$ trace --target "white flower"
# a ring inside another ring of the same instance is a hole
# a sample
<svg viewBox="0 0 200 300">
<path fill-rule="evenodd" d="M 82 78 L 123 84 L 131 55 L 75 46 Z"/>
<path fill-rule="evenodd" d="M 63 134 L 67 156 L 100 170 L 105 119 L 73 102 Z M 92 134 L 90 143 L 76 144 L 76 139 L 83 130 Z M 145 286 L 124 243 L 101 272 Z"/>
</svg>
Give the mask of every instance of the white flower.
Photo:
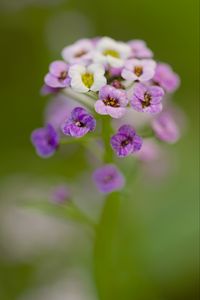
<svg viewBox="0 0 200 300">
<path fill-rule="evenodd" d="M 92 54 L 94 49 L 94 45 L 90 39 L 82 39 L 71 45 L 66 47 L 63 49 L 61 54 L 64 60 L 69 63 L 79 63 L 83 61 L 88 60 L 92 58 Z"/>
<path fill-rule="evenodd" d="M 110 65 L 112 67 L 117 67 L 115 68 L 122 67 L 124 63 L 124 62 L 129 56 L 131 54 L 131 50 L 130 46 L 122 42 L 118 42 L 108 37 L 103 37 L 97 42 L 96 47 L 96 51 L 94 54 L 94 61 L 96 62 Z"/>
<path fill-rule="evenodd" d="M 105 71 L 105 70 L 102 65 L 98 64 L 92 64 L 88 66 L 85 66 L 81 64 L 77 64 L 72 66 L 69 68 L 69 75 L 71 78 L 71 86 L 75 91 L 84 93 L 90 91 L 90 90 L 95 92 L 99 90 L 102 86 L 106 85 L 106 79 L 104 75 Z"/>
</svg>

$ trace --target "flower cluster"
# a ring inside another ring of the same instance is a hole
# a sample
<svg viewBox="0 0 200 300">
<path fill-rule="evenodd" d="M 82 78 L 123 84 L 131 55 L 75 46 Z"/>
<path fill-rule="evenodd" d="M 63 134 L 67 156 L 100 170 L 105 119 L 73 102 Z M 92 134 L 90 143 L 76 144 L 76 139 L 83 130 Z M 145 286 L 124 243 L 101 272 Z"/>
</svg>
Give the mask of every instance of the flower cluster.
<svg viewBox="0 0 200 300">
<path fill-rule="evenodd" d="M 61 53 L 61 59 L 51 63 L 48 72 L 44 78 L 43 94 L 63 94 L 78 104 L 73 106 L 70 112 L 63 112 L 64 106 L 59 110 L 59 106 L 55 108 L 56 118 L 51 115 L 51 119 L 56 120 L 56 126 L 50 123 L 32 133 L 32 142 L 40 156 L 47 157 L 54 153 L 65 136 L 77 139 L 82 138 L 87 134 L 91 133 L 97 129 L 98 135 L 98 146 L 102 148 L 103 143 L 109 141 L 109 146 L 118 157 L 132 156 L 142 148 L 144 136 L 135 129 L 134 120 L 122 122 L 117 120 L 126 120 L 126 114 L 130 111 L 148 116 L 151 120 L 148 124 L 157 139 L 170 143 L 176 142 L 181 134 L 176 119 L 169 111 L 169 95 L 177 89 L 180 83 L 180 79 L 170 66 L 156 61 L 152 52 L 143 40 L 132 40 L 125 43 L 108 37 L 99 37 L 92 39 L 82 39 L 63 49 Z M 124 186 L 124 177 L 113 164 L 113 160 L 95 172 L 93 177 L 99 190 L 107 194 Z M 119 121 L 117 131 L 114 132 L 113 120 Z M 105 120 L 110 122 L 109 131 L 103 124 Z"/>
</svg>

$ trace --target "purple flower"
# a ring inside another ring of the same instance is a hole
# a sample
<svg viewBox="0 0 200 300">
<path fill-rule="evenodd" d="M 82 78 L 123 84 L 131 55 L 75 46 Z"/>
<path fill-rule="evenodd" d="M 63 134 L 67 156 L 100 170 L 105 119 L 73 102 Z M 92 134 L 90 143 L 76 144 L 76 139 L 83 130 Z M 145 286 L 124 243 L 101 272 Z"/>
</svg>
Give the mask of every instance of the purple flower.
<svg viewBox="0 0 200 300">
<path fill-rule="evenodd" d="M 175 73 L 174 73 L 172 69 L 169 65 L 162 63 L 164 64 L 158 64 L 156 68 L 155 74 L 153 78 L 154 82 L 158 84 L 162 87 L 168 92 L 170 93 L 175 91 L 178 87 L 180 84 L 180 80 L 179 76 Z"/>
<path fill-rule="evenodd" d="M 75 137 L 81 137 L 88 133 L 89 131 L 93 131 L 95 129 L 96 125 L 96 121 L 93 117 L 93 116 L 88 113 L 85 109 L 80 107 L 75 107 L 77 108 L 74 108 L 69 119 L 67 119 L 62 129 L 64 134 L 67 135 L 69 135 Z"/>
<path fill-rule="evenodd" d="M 150 59 L 144 59 L 140 60 L 136 59 L 130 59 L 125 62 L 124 68 L 122 71 L 122 77 L 127 80 L 130 81 L 139 81 L 143 82 L 148 81 L 153 78 L 153 77 L 155 73 L 156 64 L 154 60 Z"/>
<path fill-rule="evenodd" d="M 128 43 L 131 48 L 132 52 L 131 57 L 136 58 L 149 58 L 153 57 L 153 53 L 152 52 L 147 46 L 145 42 L 141 40 L 132 40 L 128 42 Z"/>
<path fill-rule="evenodd" d="M 178 140 L 180 136 L 180 132 L 179 128 L 176 123 L 173 117 L 169 112 L 165 111 L 166 112 L 161 113 L 157 118 L 153 120 L 152 124 L 153 130 L 154 130 L 156 135 L 160 140 L 170 143 L 174 143 Z"/>
<path fill-rule="evenodd" d="M 32 132 L 31 139 L 33 145 L 34 145 L 39 156 L 44 157 L 48 157 L 52 156 L 58 147 L 59 143 L 59 137 L 57 133 L 50 123 L 46 127 L 37 129 Z"/>
<path fill-rule="evenodd" d="M 119 157 L 124 157 L 129 155 L 140 150 L 142 146 L 142 138 L 136 134 L 136 132 L 131 126 L 127 125 L 124 125 L 120 127 L 117 133 L 118 134 L 113 135 L 111 139 L 111 145 L 113 149 Z"/>
<path fill-rule="evenodd" d="M 50 64 L 49 71 L 49 72 L 45 77 L 45 84 L 53 88 L 61 88 L 68 87 L 70 83 L 70 78 L 68 75 L 68 71 L 69 67 L 65 62 L 61 61 L 54 61 L 54 62 Z"/>
<path fill-rule="evenodd" d="M 143 84 L 139 83 L 134 86 L 133 92 L 133 96 L 131 102 L 132 107 L 137 111 L 142 112 L 150 113 L 151 114 L 155 114 L 161 112 L 162 108 L 162 104 L 161 102 L 163 98 L 164 94 L 164 90 L 160 87 L 156 86 L 146 86 Z"/>
<path fill-rule="evenodd" d="M 63 203 L 64 203 L 70 199 L 70 193 L 68 187 L 65 185 L 60 185 L 56 187 L 55 187 L 52 192 L 51 197 L 53 202 L 62 204 Z"/>
<path fill-rule="evenodd" d="M 120 171 L 119 171 L 115 165 L 111 164 L 107 164 L 102 167 L 97 169 L 93 174 L 93 179 L 96 185 L 96 186 L 100 192 L 107 194 L 117 190 L 119 190 L 123 188 L 125 183 L 124 177 Z"/>
<path fill-rule="evenodd" d="M 96 112 L 102 115 L 109 115 L 114 118 L 118 118 L 122 117 L 125 113 L 126 111 L 125 107 L 127 106 L 128 102 L 127 95 L 125 91 L 118 89 L 108 85 L 106 85 L 100 89 L 99 96 L 100 99 L 96 101 L 95 106 L 95 108 Z"/>
</svg>

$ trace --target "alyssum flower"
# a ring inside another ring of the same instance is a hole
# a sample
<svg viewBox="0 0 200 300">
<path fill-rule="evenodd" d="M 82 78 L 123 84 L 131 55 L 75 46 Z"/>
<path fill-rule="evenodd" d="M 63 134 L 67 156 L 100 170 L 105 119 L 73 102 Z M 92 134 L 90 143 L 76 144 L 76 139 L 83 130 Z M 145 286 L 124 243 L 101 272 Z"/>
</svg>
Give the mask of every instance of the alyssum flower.
<svg viewBox="0 0 200 300">
<path fill-rule="evenodd" d="M 76 107 L 71 113 L 71 115 L 69 119 L 67 119 L 63 126 L 62 130 L 65 135 L 68 135 L 74 137 L 81 137 L 88 133 L 89 131 L 93 131 L 95 129 L 96 125 L 96 121 L 93 117 L 93 116 L 88 113 L 85 109 L 80 107 Z"/>
<path fill-rule="evenodd" d="M 136 132 L 131 126 L 127 125 L 122 125 L 124 126 L 121 126 L 116 134 L 112 136 L 111 141 L 111 145 L 113 149 L 119 157 L 124 157 L 129 155 L 140 150 L 142 146 L 142 138 L 136 134 Z"/>
<path fill-rule="evenodd" d="M 174 143 L 179 139 L 180 135 L 180 131 L 176 122 L 172 114 L 169 113 L 171 112 L 165 111 L 164 111 L 155 118 L 152 122 L 152 127 L 155 132 L 156 135 L 159 139 L 168 143 Z"/>
<path fill-rule="evenodd" d="M 79 63 L 81 62 L 90 60 L 92 57 L 92 53 L 94 50 L 94 43 L 89 39 L 82 39 L 76 42 L 72 45 L 65 47 L 62 51 L 62 56 L 65 61 L 69 63 Z"/>
<path fill-rule="evenodd" d="M 45 158 L 46 157 L 52 156 L 58 147 L 59 143 L 59 137 L 56 131 L 52 126 L 51 124 L 48 124 L 46 127 L 37 129 L 32 132 L 31 139 L 32 143 L 35 147 L 38 154 L 40 156 Z"/>
<path fill-rule="evenodd" d="M 106 194 L 123 188 L 125 181 L 124 177 L 114 164 L 117 156 L 122 157 L 130 155 L 132 160 L 147 157 L 146 162 L 157 155 L 157 151 L 151 152 L 151 143 L 146 142 L 150 136 L 153 143 L 156 138 L 168 143 L 172 143 L 178 140 L 181 131 L 178 125 L 178 115 L 169 113 L 169 100 L 168 93 L 172 93 L 178 88 L 180 81 L 178 76 L 169 65 L 157 62 L 153 57 L 153 53 L 142 40 L 131 40 L 127 42 L 117 41 L 108 37 L 99 37 L 91 39 L 82 39 L 64 48 L 61 54 L 63 60 L 56 60 L 50 64 L 48 73 L 43 80 L 45 84 L 42 90 L 43 94 L 53 94 L 62 95 L 62 101 L 52 100 L 51 109 L 47 111 L 46 120 L 49 124 L 43 128 L 36 129 L 31 136 L 31 141 L 40 157 L 49 157 L 57 150 L 59 143 L 64 145 L 75 142 L 81 142 L 78 138 L 83 137 L 82 144 L 87 146 L 86 149 L 93 146 L 92 152 L 102 161 L 103 166 L 94 172 L 93 178 L 99 191 Z M 83 136 L 97 128 L 98 133 L 89 137 L 94 142 L 87 145 L 88 138 Z M 61 203 L 67 193 L 61 189 Z M 113 134 L 114 124 L 118 129 L 117 133 Z M 126 118 L 132 112 L 131 118 Z M 140 152 L 143 146 L 144 139 L 144 149 Z M 137 126 L 137 132 L 133 129 Z M 138 155 L 132 155 L 139 151 Z M 122 125 L 127 123 L 131 125 Z"/>
<path fill-rule="evenodd" d="M 118 68 L 123 66 L 124 62 L 129 56 L 131 53 L 131 49 L 129 45 L 125 43 L 121 42 L 116 42 L 116 41 L 112 39 L 107 37 L 103 37 L 96 43 L 96 47 L 94 57 L 94 61 L 104 64 L 109 66 Z"/>
<path fill-rule="evenodd" d="M 78 92 L 83 93 L 90 91 L 95 91 L 93 92 L 99 91 L 100 88 L 106 84 L 105 71 L 104 67 L 99 64 L 91 64 L 87 66 L 80 64 L 75 64 L 70 67 L 69 71 L 69 75 L 71 78 L 71 85 L 72 89 Z"/>
<path fill-rule="evenodd" d="M 178 87 L 180 83 L 180 79 L 178 75 L 177 74 L 173 72 L 172 68 L 168 65 L 163 63 L 159 63 L 156 68 L 154 78 L 153 76 L 153 81 L 159 85 L 168 92 L 171 93 L 175 91 Z"/>
<path fill-rule="evenodd" d="M 93 179 L 99 191 L 106 194 L 110 193 L 114 191 L 122 189 L 124 187 L 125 181 L 124 177 L 120 171 L 119 171 L 115 165 L 111 164 L 108 164 L 95 170 L 93 174 Z"/>
<path fill-rule="evenodd" d="M 155 86 L 147 86 L 143 84 L 139 83 L 138 83 L 134 86 L 133 91 L 133 93 L 131 101 L 131 104 L 134 109 L 140 112 L 144 112 L 152 114 L 156 114 L 160 112 L 161 112 L 163 106 L 162 105 L 162 100 L 164 95 L 164 91 L 161 87 Z"/>
<path fill-rule="evenodd" d="M 54 88 L 63 88 L 69 86 L 70 82 L 70 79 L 68 75 L 68 69 L 69 67 L 65 62 L 61 61 L 54 61 L 54 62 L 50 64 L 49 71 L 49 72 L 45 77 L 45 79 L 44 79 L 47 86 Z"/>
<path fill-rule="evenodd" d="M 131 48 L 131 58 L 140 58 L 138 59 L 147 58 L 152 58 L 153 56 L 153 52 L 147 47 L 146 43 L 142 40 L 132 40 L 128 42 L 128 43 Z"/>
<path fill-rule="evenodd" d="M 127 93 L 123 90 L 117 89 L 114 87 L 107 85 L 103 87 L 102 87 L 99 92 L 99 98 L 94 105 L 96 112 L 103 115 L 109 115 L 114 118 L 118 118 L 122 117 L 125 113 L 126 111 L 126 107 L 128 103 Z"/>
<path fill-rule="evenodd" d="M 150 59 L 144 59 L 140 60 L 136 59 L 130 59 L 132 60 L 127 60 L 125 63 L 124 68 L 122 71 L 122 77 L 127 80 L 130 81 L 137 81 L 144 82 L 148 81 L 153 78 L 153 77 L 155 73 L 156 64 L 154 60 Z"/>
</svg>

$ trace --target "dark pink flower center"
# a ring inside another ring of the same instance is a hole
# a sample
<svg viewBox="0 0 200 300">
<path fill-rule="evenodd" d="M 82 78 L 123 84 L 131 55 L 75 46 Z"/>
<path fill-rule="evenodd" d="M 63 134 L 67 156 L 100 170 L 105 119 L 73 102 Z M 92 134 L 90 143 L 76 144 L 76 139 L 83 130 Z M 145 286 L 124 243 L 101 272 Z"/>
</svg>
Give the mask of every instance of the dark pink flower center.
<svg viewBox="0 0 200 300">
<path fill-rule="evenodd" d="M 142 101 L 142 107 L 144 108 L 150 106 L 152 97 L 150 93 L 146 92 L 145 91 L 144 98 Z"/>
<path fill-rule="evenodd" d="M 134 69 L 134 74 L 138 77 L 142 75 L 143 73 L 143 67 L 138 65 L 139 66 L 135 66 Z"/>
<path fill-rule="evenodd" d="M 79 58 L 88 53 L 84 50 L 81 50 L 77 52 L 74 56 L 75 58 Z"/>
<path fill-rule="evenodd" d="M 75 124 L 77 127 L 84 127 L 84 124 L 82 122 L 78 121 L 76 121 Z"/>
<path fill-rule="evenodd" d="M 126 139 L 121 142 L 121 146 L 124 147 L 125 147 L 130 143 L 132 142 L 132 138 L 128 137 Z"/>
<path fill-rule="evenodd" d="M 60 74 L 59 79 L 61 80 L 65 80 L 68 74 L 67 71 L 62 71 Z"/>
<path fill-rule="evenodd" d="M 111 97 L 107 97 L 109 98 L 103 100 L 103 103 L 107 106 L 116 107 L 120 107 L 119 101 L 116 99 Z"/>
</svg>

